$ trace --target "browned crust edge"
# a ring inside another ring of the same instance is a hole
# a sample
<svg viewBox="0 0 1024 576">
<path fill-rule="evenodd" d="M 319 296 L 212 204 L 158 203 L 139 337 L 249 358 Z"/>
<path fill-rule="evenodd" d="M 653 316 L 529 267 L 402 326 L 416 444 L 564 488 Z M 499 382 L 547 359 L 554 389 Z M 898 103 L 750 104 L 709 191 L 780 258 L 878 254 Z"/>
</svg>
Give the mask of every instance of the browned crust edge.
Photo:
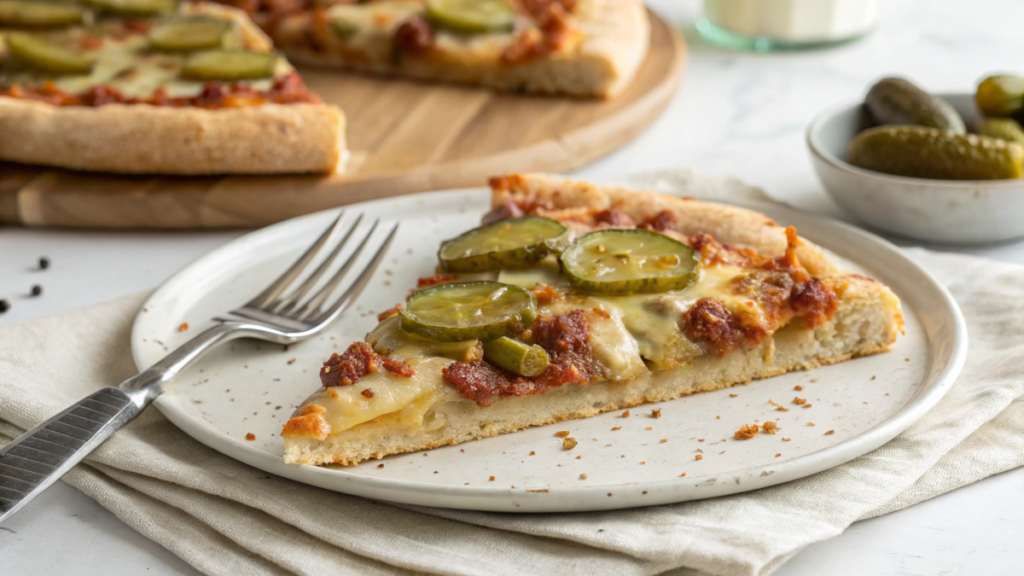
<svg viewBox="0 0 1024 576">
<path fill-rule="evenodd" d="M 320 104 L 274 104 L 240 108 L 206 109 L 114 104 L 93 108 L 74 106 L 60 107 L 36 101 L 0 96 L 0 159 L 18 162 L 81 170 L 133 174 L 170 174 L 177 175 L 337 172 L 345 147 L 344 133 L 345 117 L 337 107 Z"/>
</svg>

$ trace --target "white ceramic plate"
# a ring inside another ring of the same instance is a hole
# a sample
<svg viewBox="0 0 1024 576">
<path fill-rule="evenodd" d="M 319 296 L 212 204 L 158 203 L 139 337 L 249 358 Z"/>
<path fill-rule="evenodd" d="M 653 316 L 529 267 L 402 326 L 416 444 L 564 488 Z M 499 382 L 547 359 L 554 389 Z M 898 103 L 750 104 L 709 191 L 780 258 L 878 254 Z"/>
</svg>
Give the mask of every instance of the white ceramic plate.
<svg viewBox="0 0 1024 576">
<path fill-rule="evenodd" d="M 402 228 L 386 260 L 355 307 L 323 335 L 289 348 L 256 341 L 235 341 L 215 351 L 178 378 L 173 388 L 156 400 L 157 407 L 175 424 L 202 443 L 261 470 L 308 484 L 370 498 L 421 505 L 492 511 L 544 512 L 601 510 L 678 502 L 737 493 L 797 479 L 841 464 L 880 446 L 910 426 L 944 395 L 961 369 L 967 348 L 965 324 L 955 302 L 942 286 L 889 243 L 848 225 L 773 206 L 753 206 L 835 253 L 856 270 L 868 273 L 892 287 L 902 298 L 908 327 L 892 352 L 633 409 L 628 419 L 615 412 L 439 449 L 396 456 L 348 468 L 285 465 L 282 460 L 283 445 L 278 433 L 296 405 L 319 387 L 318 368 L 333 351 L 342 351 L 376 324 L 375 314 L 403 300 L 416 278 L 432 274 L 438 242 L 475 226 L 488 207 L 488 195 L 483 189 L 426 194 L 353 205 L 348 211 L 402 221 Z M 141 370 L 211 323 L 208 319 L 250 299 L 291 263 L 336 216 L 332 211 L 289 220 L 244 236 L 189 265 L 154 293 L 136 319 L 132 336 L 133 357 Z M 741 442 L 732 437 L 741 424 L 777 420 L 781 432 Z M 568 429 L 580 445 L 565 451 L 554 432 Z M 809 410 L 792 403 L 796 396 L 809 400 Z M 776 411 L 769 398 L 789 407 L 788 413 Z M 653 408 L 661 409 L 661 419 L 651 418 Z"/>
</svg>

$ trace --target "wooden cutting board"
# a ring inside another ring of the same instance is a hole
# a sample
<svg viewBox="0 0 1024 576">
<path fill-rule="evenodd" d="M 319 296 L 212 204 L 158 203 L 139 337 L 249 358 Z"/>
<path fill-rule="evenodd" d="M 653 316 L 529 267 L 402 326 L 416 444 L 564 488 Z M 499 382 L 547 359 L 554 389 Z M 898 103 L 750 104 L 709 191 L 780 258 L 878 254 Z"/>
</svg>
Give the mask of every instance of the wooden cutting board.
<svg viewBox="0 0 1024 576">
<path fill-rule="evenodd" d="M 431 190 L 483 185 L 490 175 L 528 171 L 564 171 L 586 164 L 620 147 L 650 124 L 665 108 L 680 83 L 686 59 L 686 46 L 677 32 L 652 13 L 651 51 L 631 86 L 613 101 L 599 101 L 496 93 L 485 89 L 382 78 L 320 69 L 300 69 L 309 87 L 326 101 L 341 106 L 348 118 L 347 139 L 352 156 L 344 174 L 328 176 L 190 177 L 113 176 L 0 163 L 0 222 L 34 226 L 159 229 L 257 227 L 319 210 L 364 200 Z"/>
</svg>

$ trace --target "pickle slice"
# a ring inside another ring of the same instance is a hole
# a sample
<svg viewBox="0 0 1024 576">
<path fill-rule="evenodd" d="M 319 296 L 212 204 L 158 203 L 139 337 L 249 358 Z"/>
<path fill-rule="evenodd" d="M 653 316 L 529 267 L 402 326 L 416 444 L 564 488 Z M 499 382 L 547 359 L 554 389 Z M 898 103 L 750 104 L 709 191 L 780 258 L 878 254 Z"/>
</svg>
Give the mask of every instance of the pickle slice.
<svg viewBox="0 0 1024 576">
<path fill-rule="evenodd" d="M 465 34 L 476 34 L 511 30 L 516 13 L 511 5 L 505 0 L 426 0 L 426 11 L 427 19 L 436 26 L 453 32 Z"/>
<path fill-rule="evenodd" d="M 502 220 L 476 228 L 442 244 L 438 256 L 444 269 L 453 272 L 476 272 L 507 268 L 522 268 L 531 266 L 559 247 L 559 241 L 567 237 L 567 229 L 560 222 L 535 215 Z"/>
<path fill-rule="evenodd" d="M 186 79 L 205 81 L 215 80 L 230 81 L 258 79 L 270 77 L 274 75 L 277 62 L 277 56 L 273 54 L 230 50 L 209 50 L 191 54 L 186 59 L 181 70 L 181 76 Z"/>
<path fill-rule="evenodd" d="M 91 73 L 94 61 L 87 56 L 46 40 L 37 36 L 21 33 L 11 33 L 6 36 L 6 45 L 9 52 L 18 60 L 33 69 L 59 75 L 86 74 Z"/>
<path fill-rule="evenodd" d="M 400 326 L 403 330 L 434 340 L 445 342 L 455 342 L 474 339 L 486 341 L 517 334 L 532 324 L 536 316 L 536 298 L 528 291 L 519 287 L 488 281 L 444 284 L 417 292 L 410 297 L 405 310 L 400 311 Z"/>
<path fill-rule="evenodd" d="M 102 11 L 131 16 L 152 16 L 152 15 L 173 13 L 177 8 L 178 0 L 87 0 L 87 4 L 94 8 Z"/>
<path fill-rule="evenodd" d="M 0 0 L 0 24 L 4 25 L 34 27 L 39 26 L 61 26 L 83 22 L 86 12 L 82 6 L 18 0 Z"/>
<path fill-rule="evenodd" d="M 642 229 L 608 229 L 590 233 L 580 238 L 562 253 L 560 259 L 563 271 L 568 277 L 570 284 L 578 289 L 599 294 L 616 295 L 661 292 L 684 289 L 696 281 L 699 268 L 699 254 L 689 246 L 665 235 Z"/>
<path fill-rule="evenodd" d="M 517 375 L 527 377 L 534 377 L 539 375 L 547 369 L 550 361 L 547 352 L 541 347 L 537 345 L 530 345 L 507 337 L 503 337 L 483 343 L 484 359 L 493 364 Z"/>
<path fill-rule="evenodd" d="M 161 25 L 150 32 L 149 36 L 150 46 L 156 50 L 167 51 L 192 51 L 219 48 L 223 47 L 232 29 L 231 21 L 212 18 L 196 17 L 173 20 Z"/>
</svg>

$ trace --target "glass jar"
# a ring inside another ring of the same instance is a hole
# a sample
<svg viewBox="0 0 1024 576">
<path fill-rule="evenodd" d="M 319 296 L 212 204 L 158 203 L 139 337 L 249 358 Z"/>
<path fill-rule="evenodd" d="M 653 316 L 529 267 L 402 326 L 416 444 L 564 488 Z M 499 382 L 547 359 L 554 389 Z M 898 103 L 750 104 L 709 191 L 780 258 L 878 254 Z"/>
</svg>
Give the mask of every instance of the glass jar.
<svg viewBox="0 0 1024 576">
<path fill-rule="evenodd" d="M 859 38 L 874 29 L 878 22 L 880 0 L 704 0 L 705 17 L 697 23 L 698 30 L 710 42 L 728 48 L 764 52 L 778 50 L 807 49 L 832 45 Z"/>
</svg>

